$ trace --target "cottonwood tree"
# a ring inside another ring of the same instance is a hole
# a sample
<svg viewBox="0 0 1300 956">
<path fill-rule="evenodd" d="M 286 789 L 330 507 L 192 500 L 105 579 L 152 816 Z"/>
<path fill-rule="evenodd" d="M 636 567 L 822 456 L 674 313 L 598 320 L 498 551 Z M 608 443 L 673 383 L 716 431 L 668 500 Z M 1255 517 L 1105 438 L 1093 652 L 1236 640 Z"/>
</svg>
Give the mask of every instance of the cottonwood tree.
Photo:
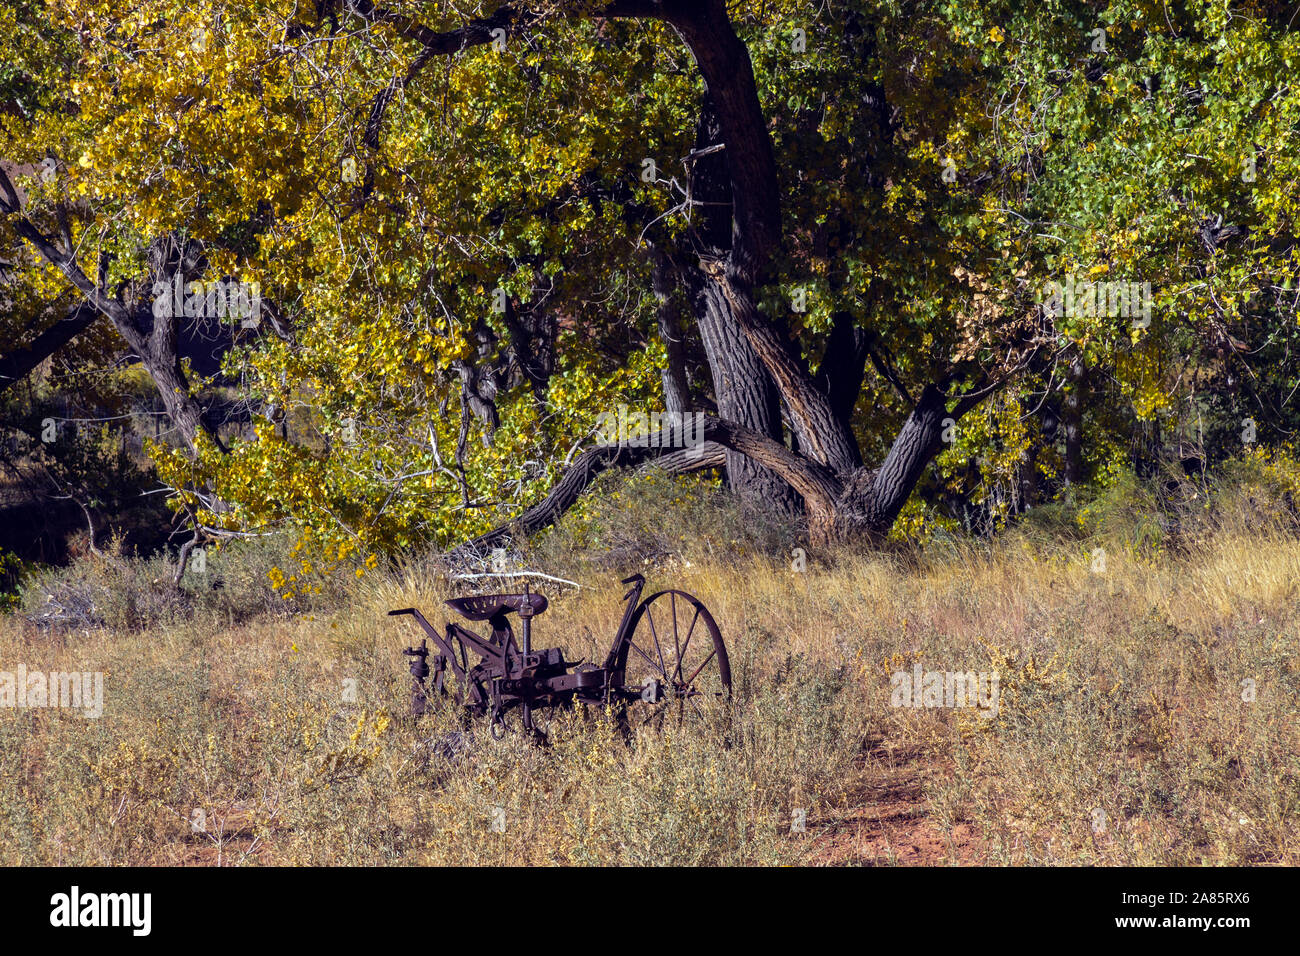
<svg viewBox="0 0 1300 956">
<path fill-rule="evenodd" d="M 204 525 L 233 531 L 296 524 L 338 552 L 471 537 L 482 547 L 555 520 L 604 468 L 654 459 L 674 470 L 725 465 L 734 489 L 805 510 L 813 538 L 884 537 L 946 439 L 963 461 L 990 444 L 988 460 L 1023 461 L 1027 432 L 1011 427 L 1060 394 L 1071 367 L 1070 400 L 1110 383 L 1141 414 L 1155 414 L 1174 356 L 1192 357 L 1224 335 L 1251 341 L 1232 305 L 1246 286 L 1265 293 L 1264 314 L 1277 315 L 1286 271 L 1294 272 L 1293 213 L 1286 62 L 1296 51 L 1278 8 L 1247 22 L 1197 2 L 1150 19 L 1146 6 L 1067 3 L 1026 12 L 998 2 L 948 5 L 657 2 L 482 4 L 461 11 L 423 3 L 215 4 L 199 9 L 159 0 L 124 14 L 60 0 L 43 28 L 61 35 L 60 56 L 21 60 L 35 106 L 4 121 L 0 153 L 31 164 L 53 155 L 59 174 L 20 209 L 9 199 L 4 226 L 108 319 L 146 364 L 186 441 L 155 451 L 160 471 Z M 148 289 L 180 271 L 183 279 L 256 278 L 275 322 L 229 355 L 221 381 L 194 382 L 169 349 L 172 325 L 148 311 Z M 1150 280 L 1168 319 L 1134 330 L 1125 316 L 1045 312 L 1041 284 L 1074 272 Z M 707 445 L 698 453 L 629 444 L 584 448 L 600 410 L 653 403 L 707 410 Z M 234 383 L 252 427 L 222 434 L 211 411 L 215 387 Z M 1240 176 L 1248 142 L 1261 177 L 1247 190 Z M 997 393 L 999 401 L 967 428 L 970 412 Z M 1082 410 L 1064 428 L 1082 448 Z"/>
</svg>

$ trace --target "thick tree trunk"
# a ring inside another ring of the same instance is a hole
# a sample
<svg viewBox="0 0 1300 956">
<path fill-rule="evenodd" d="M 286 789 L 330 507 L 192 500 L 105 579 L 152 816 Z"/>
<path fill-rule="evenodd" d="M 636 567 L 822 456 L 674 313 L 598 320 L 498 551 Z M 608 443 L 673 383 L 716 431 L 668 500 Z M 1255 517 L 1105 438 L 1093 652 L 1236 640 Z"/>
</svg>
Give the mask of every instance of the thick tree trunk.
<svg viewBox="0 0 1300 956">
<path fill-rule="evenodd" d="M 771 140 L 758 96 L 749 51 L 735 33 L 722 0 L 677 0 L 663 4 L 664 13 L 687 43 L 706 83 L 706 100 L 697 129 L 696 149 L 722 143 L 722 152 L 699 158 L 693 163 L 692 198 L 702 203 L 698 233 L 700 268 L 716 286 L 727 315 L 736 322 L 787 404 L 800 449 L 834 470 L 848 475 L 861 464 L 856 444 L 845 422 L 836 416 L 827 397 L 816 386 L 782 319 L 760 314 L 754 300 L 754 289 L 763 283 L 771 255 L 779 247 L 781 231 L 779 189 Z M 718 203 L 730 203 L 730 215 L 724 219 Z"/>
<path fill-rule="evenodd" d="M 795 452 L 771 438 L 713 416 L 707 417 L 704 433 L 706 444 L 697 452 L 656 448 L 657 440 L 651 438 L 644 446 L 604 445 L 589 449 L 560 477 L 543 501 L 526 510 L 520 517 L 452 550 L 448 556 L 455 561 L 479 558 L 517 537 L 541 531 L 559 519 L 602 471 L 615 467 L 636 466 L 656 459 L 676 472 L 705 467 L 717 459 L 717 445 L 760 463 L 786 480 L 806 501 L 811 544 L 824 546 L 841 540 L 883 541 L 926 466 L 942 446 L 943 420 L 958 413 L 948 411 L 942 393 L 933 385 L 926 387 L 879 469 L 858 469 L 845 481 L 831 470 Z"/>
<path fill-rule="evenodd" d="M 766 267 L 771 254 L 780 244 L 780 204 L 774 151 L 757 92 L 749 51 L 734 31 L 723 0 L 669 0 L 663 4 L 664 15 L 675 26 L 690 49 L 706 84 L 709 100 L 719 121 L 731 186 L 733 237 L 728 261 L 738 278 L 754 283 Z"/>
<path fill-rule="evenodd" d="M 839 501 L 830 527 L 821 530 L 830 537 L 864 537 L 877 542 L 884 539 L 912 492 L 924 469 L 941 449 L 945 419 L 952 417 L 941 392 L 930 384 L 924 390 L 902 427 L 883 463 L 875 470 L 859 469 L 848 482 Z"/>
<path fill-rule="evenodd" d="M 850 474 L 861 465 L 860 453 L 847 421 L 837 415 L 828 396 L 817 387 L 803 359 L 773 321 L 758 312 L 750 286 L 726 270 L 712 275 L 732 314 L 756 353 L 774 380 L 790 411 L 800 450 L 839 473 Z"/>
<path fill-rule="evenodd" d="M 686 369 L 686 353 L 685 342 L 672 297 L 677 281 L 671 262 L 663 252 L 656 251 L 652 277 L 653 291 L 656 301 L 658 331 L 665 348 L 667 363 L 661 372 L 665 404 L 665 410 L 671 413 L 681 413 L 690 411 L 690 392 Z"/>
<path fill-rule="evenodd" d="M 719 416 L 777 441 L 783 441 L 780 392 L 741 328 L 720 286 L 693 263 L 682 263 L 677 271 L 684 279 L 710 367 Z M 722 144 L 721 125 L 707 93 L 702 102 L 696 129 L 695 151 L 701 153 L 689 166 L 690 196 L 699 206 L 692 212 L 695 222 L 693 237 L 697 250 L 713 260 L 727 256 L 732 248 L 732 187 L 725 151 L 707 152 Z M 731 449 L 726 454 L 728 487 L 739 495 L 771 503 L 772 507 L 785 513 L 798 514 L 803 504 L 786 482 L 768 468 Z"/>
<path fill-rule="evenodd" d="M 209 426 L 199 402 L 191 395 L 188 382 L 181 371 L 175 352 L 158 354 L 148 349 L 139 354 L 143 366 L 155 384 L 166 412 L 187 448 L 194 451 L 199 434 L 206 434 L 224 451 L 225 447 L 218 437 L 215 430 Z"/>
<path fill-rule="evenodd" d="M 782 439 L 779 395 L 765 368 L 743 334 L 717 284 L 694 270 L 697 277 L 691 284 L 697 322 L 710 365 L 719 417 L 778 441 Z M 727 485 L 736 494 L 770 503 L 773 509 L 795 515 L 803 508 L 799 497 L 785 480 L 760 463 L 734 450 L 726 452 Z"/>
</svg>

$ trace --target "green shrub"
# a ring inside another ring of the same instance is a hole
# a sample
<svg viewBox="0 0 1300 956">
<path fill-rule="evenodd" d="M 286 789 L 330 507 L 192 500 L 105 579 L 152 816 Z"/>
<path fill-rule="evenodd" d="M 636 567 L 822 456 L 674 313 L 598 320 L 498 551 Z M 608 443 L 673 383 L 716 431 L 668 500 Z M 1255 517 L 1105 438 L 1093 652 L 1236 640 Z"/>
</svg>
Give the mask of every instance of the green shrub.
<svg viewBox="0 0 1300 956">
<path fill-rule="evenodd" d="M 0 612 L 11 611 L 19 605 L 21 598 L 21 590 L 20 585 L 25 569 L 23 563 L 16 555 L 0 549 Z"/>
</svg>

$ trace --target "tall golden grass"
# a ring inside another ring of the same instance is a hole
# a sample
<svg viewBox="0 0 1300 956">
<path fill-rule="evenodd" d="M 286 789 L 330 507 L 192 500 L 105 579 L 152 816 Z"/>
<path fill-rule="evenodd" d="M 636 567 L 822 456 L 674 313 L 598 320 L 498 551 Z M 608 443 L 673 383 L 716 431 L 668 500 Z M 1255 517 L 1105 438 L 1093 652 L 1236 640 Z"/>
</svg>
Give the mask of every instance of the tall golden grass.
<svg viewBox="0 0 1300 956">
<path fill-rule="evenodd" d="M 599 661 L 622 613 L 620 575 L 642 569 L 653 586 L 679 587 L 700 596 L 722 627 L 736 673 L 735 725 L 728 737 L 698 726 L 644 732 L 629 746 L 600 713 L 563 719 L 552 726 L 552 747 L 539 750 L 514 733 L 499 742 L 446 706 L 416 724 L 405 718 L 407 680 L 400 650 L 418 636 L 409 618 L 388 618 L 388 609 L 416 605 L 439 622 L 441 599 L 467 589 L 426 561 L 368 573 L 331 601 L 290 614 L 270 609 L 243 620 L 209 613 L 132 627 L 68 630 L 14 615 L 0 622 L 0 670 L 104 670 L 105 714 L 98 721 L 58 710 L 0 710 L 0 862 L 7 864 L 675 864 L 926 863 L 1210 865 L 1299 862 L 1300 760 L 1300 541 L 1289 526 L 1247 517 L 1218 520 L 1152 544 L 1099 525 L 1075 534 L 1012 530 L 991 542 L 952 540 L 882 553 L 806 552 L 807 570 L 793 570 L 794 537 L 764 550 L 733 521 L 711 524 L 700 520 L 683 527 L 650 508 L 638 520 L 663 538 L 638 560 L 632 505 L 581 517 L 519 559 L 582 584 L 578 590 L 542 584 L 553 605 L 535 624 L 535 643 Z M 889 675 L 919 663 L 927 670 L 999 672 L 1001 699 L 994 720 L 957 708 L 894 708 Z"/>
</svg>

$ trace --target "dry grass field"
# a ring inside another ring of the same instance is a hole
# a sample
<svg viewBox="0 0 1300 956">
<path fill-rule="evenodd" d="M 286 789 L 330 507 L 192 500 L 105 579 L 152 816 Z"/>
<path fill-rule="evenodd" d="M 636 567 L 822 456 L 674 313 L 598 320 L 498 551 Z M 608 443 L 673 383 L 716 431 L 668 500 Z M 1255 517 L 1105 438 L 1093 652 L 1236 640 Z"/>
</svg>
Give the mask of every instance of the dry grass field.
<svg viewBox="0 0 1300 956">
<path fill-rule="evenodd" d="M 641 570 L 655 587 L 678 586 L 701 597 L 719 622 L 732 659 L 737 702 L 729 735 L 697 726 L 643 732 L 629 746 L 600 713 L 556 723 L 549 749 L 533 748 L 515 733 L 498 742 L 445 707 L 416 724 L 404 717 L 408 684 L 400 649 L 416 639 L 410 618 L 387 618 L 389 608 L 418 605 L 439 625 L 442 598 L 468 590 L 428 560 L 365 572 L 302 603 L 286 602 L 264 585 L 274 553 L 225 551 L 183 595 L 167 595 L 157 562 L 93 557 L 30 581 L 20 611 L 0 619 L 0 670 L 103 670 L 106 679 L 103 717 L 53 709 L 0 710 L 0 864 L 1300 864 L 1300 540 L 1277 499 L 1235 485 L 1204 508 L 1198 491 L 1170 519 L 1140 495 L 1045 513 L 985 543 L 938 536 L 922 547 L 807 555 L 806 571 L 794 571 L 784 529 L 723 506 L 707 488 L 659 483 L 610 495 L 519 556 L 529 567 L 577 580 L 582 589 L 545 586 L 552 608 L 535 622 L 535 644 L 564 646 L 569 658 L 601 656 L 621 616 L 619 577 Z M 998 672 L 1000 693 L 996 717 L 961 708 L 891 707 L 891 673 L 924 670 Z M 656 508 L 676 501 L 675 518 L 660 520 Z"/>
</svg>

